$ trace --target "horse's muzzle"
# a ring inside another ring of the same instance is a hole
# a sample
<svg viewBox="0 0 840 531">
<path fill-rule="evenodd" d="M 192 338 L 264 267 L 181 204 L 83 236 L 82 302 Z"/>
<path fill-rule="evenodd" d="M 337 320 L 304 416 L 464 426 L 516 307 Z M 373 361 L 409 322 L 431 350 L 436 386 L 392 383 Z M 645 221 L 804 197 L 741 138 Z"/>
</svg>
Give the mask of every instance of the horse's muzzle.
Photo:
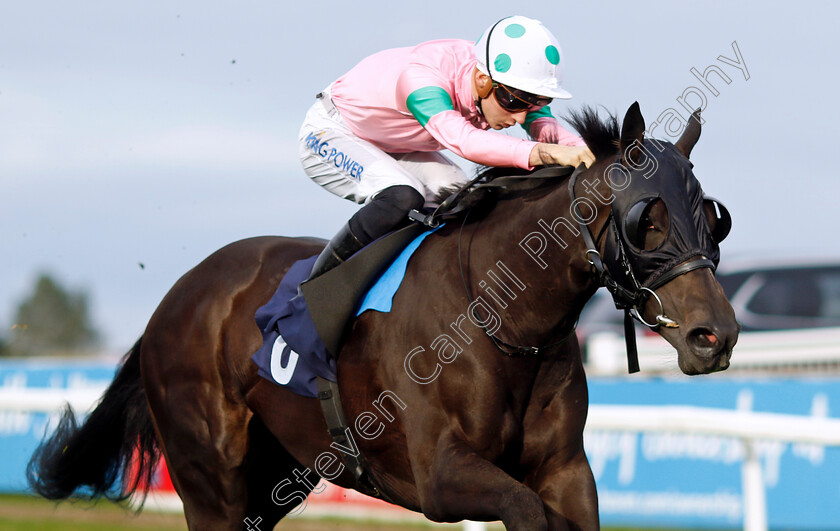
<svg viewBox="0 0 840 531">
<path fill-rule="evenodd" d="M 737 324 L 733 326 L 697 326 L 690 330 L 684 339 L 689 351 L 690 359 L 680 359 L 680 368 L 687 374 L 703 374 L 725 370 L 729 367 L 732 350 L 737 340 L 740 328 Z"/>
</svg>

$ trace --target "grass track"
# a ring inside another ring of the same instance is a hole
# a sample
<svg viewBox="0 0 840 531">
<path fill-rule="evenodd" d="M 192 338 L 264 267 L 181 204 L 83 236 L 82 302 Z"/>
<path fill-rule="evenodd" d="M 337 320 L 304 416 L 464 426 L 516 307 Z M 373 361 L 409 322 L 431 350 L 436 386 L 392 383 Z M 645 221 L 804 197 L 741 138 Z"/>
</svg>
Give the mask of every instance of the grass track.
<svg viewBox="0 0 840 531">
<path fill-rule="evenodd" d="M 0 495 L 0 528 L 4 531 L 187 531 L 183 515 L 146 511 L 138 514 L 109 502 L 100 502 L 92 505 L 86 502 L 66 502 L 59 504 L 27 495 Z M 383 531 L 393 529 L 435 529 L 425 525 L 387 524 L 372 522 L 353 522 L 337 519 L 308 520 L 304 519 L 284 520 L 276 529 L 280 531 Z M 603 528 L 604 531 L 645 531 L 631 528 Z M 657 529 L 656 531 L 675 531 L 679 530 Z M 446 527 L 446 529 L 458 529 L 455 527 Z"/>
</svg>

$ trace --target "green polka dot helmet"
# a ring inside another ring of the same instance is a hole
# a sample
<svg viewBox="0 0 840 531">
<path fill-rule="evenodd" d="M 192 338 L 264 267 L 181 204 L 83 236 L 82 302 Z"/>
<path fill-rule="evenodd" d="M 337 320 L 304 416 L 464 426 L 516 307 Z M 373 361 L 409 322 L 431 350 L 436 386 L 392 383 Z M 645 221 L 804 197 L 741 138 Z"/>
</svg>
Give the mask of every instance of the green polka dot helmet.
<svg viewBox="0 0 840 531">
<path fill-rule="evenodd" d="M 517 89 L 541 96 L 564 99 L 572 98 L 571 94 L 562 88 L 564 65 L 563 55 L 558 42 L 554 36 L 540 21 L 522 16 L 510 16 L 499 21 L 485 31 L 475 45 L 475 54 L 479 70 L 490 76 L 493 81 Z"/>
</svg>

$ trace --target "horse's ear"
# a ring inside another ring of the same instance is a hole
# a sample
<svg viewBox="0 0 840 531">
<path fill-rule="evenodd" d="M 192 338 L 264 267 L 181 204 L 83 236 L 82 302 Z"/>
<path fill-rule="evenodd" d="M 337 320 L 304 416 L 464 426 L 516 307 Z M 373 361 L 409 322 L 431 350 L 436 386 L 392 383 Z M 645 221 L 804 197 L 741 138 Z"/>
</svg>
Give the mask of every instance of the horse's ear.
<svg viewBox="0 0 840 531">
<path fill-rule="evenodd" d="M 674 146 L 687 158 L 690 158 L 690 154 L 694 146 L 700 137 L 701 131 L 701 123 L 700 118 L 701 108 L 697 108 L 692 114 L 689 120 L 685 130 Z"/>
<path fill-rule="evenodd" d="M 635 166 L 639 164 L 639 160 L 637 160 L 642 154 L 641 149 L 631 149 L 638 141 L 638 145 L 642 145 L 644 138 L 645 124 L 644 119 L 641 113 L 639 104 L 636 100 L 629 108 L 625 115 L 622 125 L 620 141 L 620 151 L 622 155 L 622 162 L 627 162 L 631 165 Z"/>
</svg>

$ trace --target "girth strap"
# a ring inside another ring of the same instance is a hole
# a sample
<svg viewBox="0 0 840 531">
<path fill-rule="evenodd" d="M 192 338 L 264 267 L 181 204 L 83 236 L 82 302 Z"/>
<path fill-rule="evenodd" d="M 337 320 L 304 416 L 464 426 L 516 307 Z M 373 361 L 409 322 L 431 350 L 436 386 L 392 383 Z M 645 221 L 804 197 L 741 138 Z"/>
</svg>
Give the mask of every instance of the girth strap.
<svg viewBox="0 0 840 531">
<path fill-rule="evenodd" d="M 355 477 L 358 490 L 366 495 L 387 500 L 388 499 L 376 486 L 368 470 L 360 451 L 356 446 L 355 442 L 348 439 L 349 428 L 340 399 L 338 384 L 318 376 L 317 381 L 319 399 L 327 426 L 335 445 L 345 448 L 356 450 L 356 456 L 351 452 L 339 451 L 342 460 Z"/>
</svg>

